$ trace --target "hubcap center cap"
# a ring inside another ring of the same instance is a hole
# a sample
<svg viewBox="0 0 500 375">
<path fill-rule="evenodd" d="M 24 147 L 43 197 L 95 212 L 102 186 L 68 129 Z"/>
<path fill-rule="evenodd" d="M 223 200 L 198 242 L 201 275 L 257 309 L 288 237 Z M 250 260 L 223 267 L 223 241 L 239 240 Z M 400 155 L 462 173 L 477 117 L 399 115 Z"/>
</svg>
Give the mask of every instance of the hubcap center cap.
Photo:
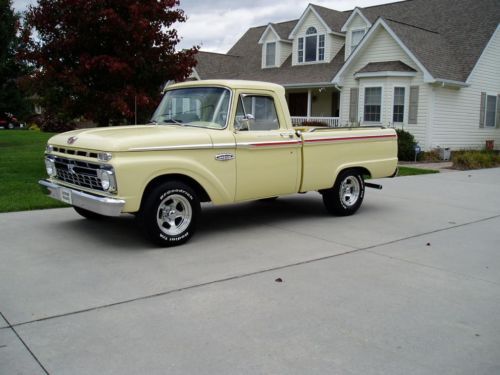
<svg viewBox="0 0 500 375">
<path fill-rule="evenodd" d="M 164 215 L 163 216 L 165 220 L 173 219 L 177 213 L 177 211 L 173 209 L 169 209 L 164 211 Z"/>
</svg>

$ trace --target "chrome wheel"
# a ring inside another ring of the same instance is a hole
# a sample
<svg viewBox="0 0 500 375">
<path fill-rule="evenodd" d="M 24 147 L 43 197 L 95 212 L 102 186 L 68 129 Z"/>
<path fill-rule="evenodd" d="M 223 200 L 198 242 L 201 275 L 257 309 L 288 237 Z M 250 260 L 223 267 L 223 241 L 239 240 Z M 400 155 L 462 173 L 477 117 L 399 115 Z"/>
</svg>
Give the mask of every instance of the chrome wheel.
<svg viewBox="0 0 500 375">
<path fill-rule="evenodd" d="M 180 234 L 188 228 L 192 220 L 193 214 L 191 204 L 187 198 L 178 194 L 171 194 L 164 198 L 159 204 L 156 217 L 158 226 L 162 232 L 169 236 L 175 236 Z"/>
<path fill-rule="evenodd" d="M 340 199 L 345 207 L 351 207 L 355 205 L 360 197 L 361 187 L 359 180 L 353 175 L 349 175 L 343 180 L 342 180 L 339 191 Z"/>
</svg>

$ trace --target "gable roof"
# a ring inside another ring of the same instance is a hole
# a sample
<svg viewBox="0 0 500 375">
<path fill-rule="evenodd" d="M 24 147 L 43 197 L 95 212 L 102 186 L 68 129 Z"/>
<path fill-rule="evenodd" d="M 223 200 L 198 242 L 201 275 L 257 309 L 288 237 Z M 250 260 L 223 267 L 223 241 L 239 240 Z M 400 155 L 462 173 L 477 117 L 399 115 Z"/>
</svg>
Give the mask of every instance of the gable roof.
<svg viewBox="0 0 500 375">
<path fill-rule="evenodd" d="M 273 26 L 273 24 L 271 23 L 269 23 L 258 42 L 258 44 L 263 44 L 267 34 L 272 33 L 276 36 L 279 41 L 281 39 L 279 35 Z"/>
<path fill-rule="evenodd" d="M 296 23 L 290 33 L 288 37 L 289 39 L 293 39 L 295 36 L 297 31 L 305 20 L 307 15 L 312 12 L 324 26 L 327 32 L 332 32 L 331 28 L 330 27 L 325 21 L 322 16 L 318 13 L 317 7 L 312 5 L 313 4 L 309 4 Z"/>
<path fill-rule="evenodd" d="M 399 2 L 363 8 L 356 8 L 352 11 L 342 12 L 311 4 L 306 8 L 317 13 L 334 33 L 340 32 L 342 27 L 353 13 L 359 11 L 374 25 L 382 17 L 383 22 L 406 51 L 417 60 L 418 66 L 434 78 L 454 81 L 465 82 L 497 27 L 500 20 L 500 11 L 499 0 L 408 0 Z M 220 55 L 207 57 L 207 53 L 200 52 L 197 59 L 200 65 L 196 68 L 201 78 L 237 78 L 267 80 L 278 83 L 303 83 L 328 82 L 337 74 L 344 64 L 343 58 L 344 50 L 340 51 L 330 63 L 307 65 L 291 66 L 291 58 L 287 59 L 280 68 L 261 69 L 261 47 L 258 42 L 267 26 L 250 28 L 228 52 L 229 58 Z M 272 24 L 273 28 L 282 40 L 287 40 L 293 29 L 297 27 L 299 19 Z M 209 67 L 202 60 L 207 59 L 220 68 L 214 69 Z M 206 70 L 210 77 L 203 74 Z M 356 50 L 362 49 L 360 45 Z"/>
<path fill-rule="evenodd" d="M 373 23 L 379 17 L 384 17 L 394 31 L 408 47 L 422 62 L 431 71 L 435 71 L 436 78 L 443 78 L 465 82 L 500 21 L 500 4 L 498 0 L 409 0 L 405 1 L 363 8 L 359 10 Z M 435 31 L 425 35 L 417 29 Z M 451 64 L 446 66 L 442 63 L 443 59 Z M 436 52 L 434 57 L 428 56 Z M 413 31 L 418 35 L 412 36 Z M 413 29 L 409 29 L 413 25 Z"/>
<path fill-rule="evenodd" d="M 357 15 L 362 18 L 365 23 L 366 23 L 369 28 L 372 24 L 364 15 L 358 7 L 355 7 L 351 13 L 348 18 L 343 25 L 341 29 L 342 33 L 343 32 L 347 31 L 347 26 L 349 25 L 356 15 Z"/>
</svg>

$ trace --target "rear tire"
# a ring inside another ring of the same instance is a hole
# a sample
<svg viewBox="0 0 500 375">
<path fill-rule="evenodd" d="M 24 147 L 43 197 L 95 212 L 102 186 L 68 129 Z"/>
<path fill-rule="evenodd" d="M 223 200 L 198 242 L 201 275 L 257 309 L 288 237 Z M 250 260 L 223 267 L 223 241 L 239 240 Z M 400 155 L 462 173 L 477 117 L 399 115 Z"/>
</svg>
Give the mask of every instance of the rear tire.
<svg viewBox="0 0 500 375">
<path fill-rule="evenodd" d="M 137 216 L 138 223 L 146 237 L 158 246 L 169 247 L 180 245 L 188 241 L 194 234 L 200 210 L 200 202 L 194 190 L 184 183 L 175 181 L 163 183 L 156 187 L 145 196 L 141 209 Z"/>
<path fill-rule="evenodd" d="M 73 206 L 74 210 L 80 215 L 85 218 L 91 220 L 100 220 L 104 218 L 106 216 L 84 209 L 79 207 Z"/>
<path fill-rule="evenodd" d="M 322 191 L 324 205 L 329 213 L 339 216 L 348 216 L 353 214 L 358 210 L 362 203 L 364 196 L 365 188 L 364 181 L 361 174 L 355 170 L 348 170 L 340 173 L 332 189 Z"/>
</svg>

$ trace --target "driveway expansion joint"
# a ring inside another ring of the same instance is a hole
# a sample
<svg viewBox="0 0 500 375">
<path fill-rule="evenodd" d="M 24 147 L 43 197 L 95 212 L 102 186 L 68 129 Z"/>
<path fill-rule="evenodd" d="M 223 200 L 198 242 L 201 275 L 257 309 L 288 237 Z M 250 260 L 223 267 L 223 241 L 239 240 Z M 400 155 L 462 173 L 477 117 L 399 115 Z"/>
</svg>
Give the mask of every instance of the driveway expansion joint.
<svg viewBox="0 0 500 375">
<path fill-rule="evenodd" d="M 4 328 L 9 328 L 15 335 L 32 357 L 37 363 L 38 364 L 45 374 L 50 375 L 50 374 L 40 361 L 26 343 L 21 337 L 15 329 L 13 325 L 10 324 L 10 323 L 2 312 L 0 310 L 0 315 L 7 324 L 9 326 Z"/>
</svg>

